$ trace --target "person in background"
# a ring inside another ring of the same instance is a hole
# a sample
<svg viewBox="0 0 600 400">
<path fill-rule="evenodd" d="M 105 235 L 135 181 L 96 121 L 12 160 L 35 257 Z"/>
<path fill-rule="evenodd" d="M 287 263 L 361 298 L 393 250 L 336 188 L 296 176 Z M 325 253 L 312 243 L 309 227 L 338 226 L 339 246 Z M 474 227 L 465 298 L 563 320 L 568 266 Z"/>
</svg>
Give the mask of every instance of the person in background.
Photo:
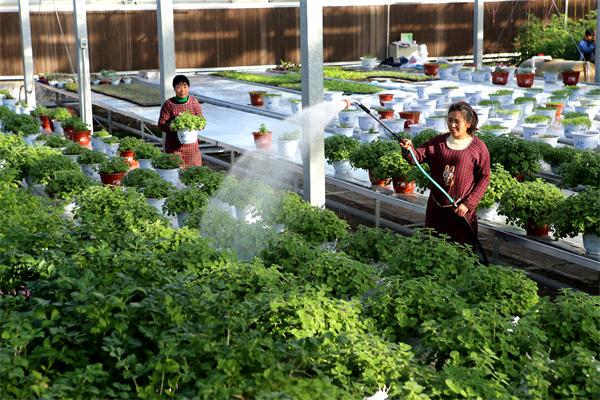
<svg viewBox="0 0 600 400">
<path fill-rule="evenodd" d="M 490 176 L 490 156 L 485 143 L 474 135 L 478 122 L 478 116 L 468 103 L 461 101 L 451 105 L 448 112 L 447 121 L 449 133 L 437 135 L 422 146 L 414 150 L 417 160 L 429 164 L 432 178 L 454 199 L 459 207 L 455 208 L 440 190 L 432 186 L 426 209 L 425 226 L 435 229 L 438 233 L 450 235 L 451 239 L 459 243 L 474 244 L 473 234 L 462 220 L 463 216 L 471 226 L 475 235 L 477 234 L 477 207 L 489 184 Z M 407 150 L 413 146 L 411 140 L 407 140 L 401 144 L 404 156 L 409 162 L 413 161 Z"/>
<path fill-rule="evenodd" d="M 580 54 L 580 61 L 586 61 L 595 62 L 595 47 L 596 36 L 595 31 L 591 29 L 587 29 L 585 32 L 584 37 L 579 43 L 578 46 Z"/>
<path fill-rule="evenodd" d="M 165 101 L 161 108 L 158 124 L 159 129 L 165 133 L 165 138 L 164 149 L 166 153 L 174 153 L 180 156 L 183 161 L 182 168 L 186 168 L 192 166 L 202 166 L 202 161 L 198 143 L 188 144 L 181 144 L 179 140 L 176 132 L 172 132 L 169 125 L 179 114 L 187 111 L 195 115 L 202 115 L 202 110 L 199 101 L 194 97 L 189 95 L 190 82 L 186 76 L 182 75 L 176 75 L 173 80 L 173 87 L 177 95 Z"/>
</svg>

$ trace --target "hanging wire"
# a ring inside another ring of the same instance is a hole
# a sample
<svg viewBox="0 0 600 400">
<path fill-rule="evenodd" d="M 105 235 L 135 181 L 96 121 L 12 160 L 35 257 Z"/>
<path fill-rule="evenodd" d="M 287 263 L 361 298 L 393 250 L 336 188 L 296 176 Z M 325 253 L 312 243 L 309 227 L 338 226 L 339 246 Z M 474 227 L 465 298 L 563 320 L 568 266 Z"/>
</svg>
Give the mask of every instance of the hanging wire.
<svg viewBox="0 0 600 400">
<path fill-rule="evenodd" d="M 71 72 L 74 74 L 75 73 L 75 69 L 71 58 L 69 49 L 66 40 L 64 32 L 62 28 L 62 24 L 61 24 L 57 9 L 56 2 L 56 0 L 54 0 L 54 3 L 55 13 L 58 24 L 63 42 L 69 62 L 71 68 Z"/>
</svg>

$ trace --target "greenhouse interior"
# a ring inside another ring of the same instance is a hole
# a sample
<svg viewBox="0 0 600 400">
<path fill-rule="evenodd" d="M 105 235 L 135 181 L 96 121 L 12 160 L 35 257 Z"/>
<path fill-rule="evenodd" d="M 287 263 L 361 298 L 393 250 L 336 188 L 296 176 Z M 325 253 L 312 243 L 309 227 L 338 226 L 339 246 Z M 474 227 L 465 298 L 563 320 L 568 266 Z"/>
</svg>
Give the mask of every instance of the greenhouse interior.
<svg viewBox="0 0 600 400">
<path fill-rule="evenodd" d="M 0 399 L 254 399 L 481 400 L 600 399 L 600 74 L 595 63 L 600 2 L 589 0 L 194 0 L 0 0 Z"/>
</svg>

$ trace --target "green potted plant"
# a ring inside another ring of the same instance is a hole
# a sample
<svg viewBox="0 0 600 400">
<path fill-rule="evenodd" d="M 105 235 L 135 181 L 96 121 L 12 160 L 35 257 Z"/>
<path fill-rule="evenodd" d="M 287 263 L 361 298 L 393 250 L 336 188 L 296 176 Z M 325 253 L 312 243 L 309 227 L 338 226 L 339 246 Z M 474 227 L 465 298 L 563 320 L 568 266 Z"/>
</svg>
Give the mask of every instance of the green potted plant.
<svg viewBox="0 0 600 400">
<path fill-rule="evenodd" d="M 510 104 L 512 101 L 512 97 L 514 93 L 514 91 L 510 89 L 500 89 L 493 93 L 489 94 L 490 100 L 492 100 L 499 101 L 502 105 L 506 104 Z"/>
<path fill-rule="evenodd" d="M 67 108 L 62 107 L 58 107 L 52 110 L 51 118 L 53 119 L 54 130 L 56 133 L 63 134 L 62 126 L 62 122 L 72 117 L 72 115 Z"/>
<path fill-rule="evenodd" d="M 68 138 L 73 141 L 85 147 L 91 147 L 91 135 L 90 130 L 87 124 L 78 118 L 71 121 L 70 125 L 71 131 L 70 135 Z"/>
<path fill-rule="evenodd" d="M 368 130 L 364 131 L 361 131 L 359 135 L 360 137 L 360 141 L 366 143 L 372 142 L 377 140 L 380 134 L 379 129 L 374 126 L 370 126 Z"/>
<path fill-rule="evenodd" d="M 201 115 L 195 115 L 189 112 L 183 112 L 176 117 L 170 125 L 171 130 L 177 133 L 178 138 L 181 144 L 192 144 L 197 143 L 199 132 L 205 128 L 206 124 L 206 119 Z"/>
<path fill-rule="evenodd" d="M 64 200 L 71 200 L 73 197 L 94 184 L 81 170 L 62 170 L 54 173 L 49 180 L 45 188 L 46 193 L 51 197 Z"/>
<path fill-rule="evenodd" d="M 292 113 L 296 113 L 302 110 L 302 100 L 300 99 L 291 99 L 290 101 L 291 111 Z"/>
<path fill-rule="evenodd" d="M 479 131 L 484 134 L 488 134 L 496 136 L 506 135 L 510 134 L 511 130 L 507 126 L 496 124 L 487 124 L 487 125 L 480 126 Z"/>
<path fill-rule="evenodd" d="M 597 186 L 600 181 L 600 153 L 593 151 L 577 151 L 570 161 L 563 164 L 559 167 L 559 172 L 562 177 L 562 181 L 564 185 L 575 188 L 579 185 Z"/>
<path fill-rule="evenodd" d="M 157 172 L 151 169 L 138 169 L 140 168 L 132 170 L 126 174 L 122 181 L 122 185 L 133 188 L 140 189 L 144 187 L 146 183 L 152 180 L 163 180 Z"/>
<path fill-rule="evenodd" d="M 490 141 L 487 137 L 482 137 L 487 146 L 490 153 L 491 163 L 500 163 L 513 176 L 519 180 L 523 180 L 530 177 L 539 171 L 540 167 L 539 162 L 541 155 L 539 151 L 539 146 L 535 143 L 523 140 L 520 138 L 512 136 L 493 137 L 495 140 Z"/>
<path fill-rule="evenodd" d="M 67 157 L 74 161 L 77 161 L 79 156 L 84 153 L 87 149 L 79 144 L 77 143 L 71 142 L 67 144 L 67 145 L 63 151 L 63 154 Z"/>
<path fill-rule="evenodd" d="M 528 115 L 532 114 L 534 106 L 536 105 L 536 99 L 532 97 L 531 97 L 521 96 L 523 97 L 518 97 L 513 100 L 515 101 L 513 101 L 515 105 L 521 105 L 522 115 Z"/>
<path fill-rule="evenodd" d="M 533 124 L 543 124 L 550 125 L 552 121 L 552 117 L 545 115 L 530 115 L 526 117 L 525 116 L 524 123 Z"/>
<path fill-rule="evenodd" d="M 532 68 L 517 68 L 516 73 L 515 71 L 515 76 L 517 80 L 517 85 L 520 87 L 529 88 L 533 85 L 535 76 L 534 72 Z"/>
<path fill-rule="evenodd" d="M 9 119 L 5 121 L 5 130 L 9 132 L 13 132 L 15 135 L 23 137 L 26 143 L 32 145 L 35 139 L 39 135 L 40 127 L 39 120 L 34 118 L 29 115 L 17 115 L 13 114 Z"/>
<path fill-rule="evenodd" d="M 208 195 L 200 189 L 193 187 L 172 191 L 168 196 L 164 205 L 164 210 L 168 215 L 177 215 L 178 224 L 180 227 L 185 225 L 191 211 L 197 212 L 199 210 L 205 209 L 208 204 Z"/>
<path fill-rule="evenodd" d="M 489 99 L 485 99 L 480 101 L 479 101 L 478 105 L 480 106 L 484 106 L 489 107 L 492 109 L 499 108 L 501 107 L 501 105 L 500 101 L 496 100 Z"/>
<path fill-rule="evenodd" d="M 569 116 L 565 115 L 564 119 L 562 121 L 565 137 L 572 138 L 573 133 L 586 131 L 591 128 L 592 124 L 591 120 L 587 115 L 581 116 Z"/>
<path fill-rule="evenodd" d="M 372 176 L 376 179 L 386 179 L 391 177 L 394 189 L 396 193 L 408 194 L 413 192 L 415 187 L 415 180 L 420 173 L 417 169 L 405 160 L 401 152 L 394 152 L 383 155 L 379 160 L 379 165 L 371 170 Z"/>
<path fill-rule="evenodd" d="M 48 154 L 50 155 L 42 156 L 40 159 L 36 160 L 28 167 L 29 181 L 35 184 L 46 185 L 49 181 L 55 172 L 65 170 L 80 170 L 79 164 L 60 154 Z"/>
<path fill-rule="evenodd" d="M 263 101 L 263 95 L 267 92 L 265 91 L 250 91 L 249 94 L 251 102 L 251 105 L 256 106 L 261 106 L 264 104 Z"/>
<path fill-rule="evenodd" d="M 289 131 L 283 133 L 278 140 L 278 149 L 281 156 L 285 158 L 291 158 L 295 156 L 300 140 L 300 131 Z"/>
<path fill-rule="evenodd" d="M 114 157 L 100 163 L 99 168 L 99 173 L 102 183 L 106 185 L 111 185 L 116 186 L 120 185 L 123 178 L 129 169 L 129 165 L 124 158 L 120 157 Z"/>
<path fill-rule="evenodd" d="M 353 136 L 355 127 L 353 125 L 342 123 L 339 124 L 335 126 L 334 127 L 334 131 L 336 135 L 340 135 L 348 137 L 352 137 Z"/>
<path fill-rule="evenodd" d="M 277 109 L 279 106 L 282 95 L 280 93 L 268 92 L 263 94 L 263 103 L 265 108 L 270 110 Z"/>
<path fill-rule="evenodd" d="M 107 136 L 109 137 L 104 137 L 100 140 L 102 140 L 104 152 L 110 157 L 116 157 L 118 153 L 120 144 L 120 139 L 114 136 Z"/>
<path fill-rule="evenodd" d="M 146 181 L 144 185 L 139 189 L 145 197 L 148 204 L 154 208 L 160 213 L 162 213 L 167 198 L 170 194 L 176 190 L 174 185 L 160 178 L 156 179 L 151 179 Z"/>
<path fill-rule="evenodd" d="M 440 133 L 436 130 L 432 129 L 426 129 L 416 134 L 412 139 L 413 146 L 416 148 L 420 147 L 426 143 L 433 138 L 438 136 L 439 134 Z"/>
<path fill-rule="evenodd" d="M 509 71 L 499 66 L 498 66 L 491 72 L 492 78 L 492 83 L 498 85 L 506 85 L 508 81 L 509 75 Z"/>
<path fill-rule="evenodd" d="M 550 117 L 553 122 L 556 117 L 557 111 L 555 107 L 546 105 L 542 106 L 538 106 L 534 107 L 534 114 L 536 115 L 540 115 Z"/>
<path fill-rule="evenodd" d="M 196 187 L 207 193 L 207 195 L 211 196 L 215 194 L 222 184 L 225 178 L 224 174 L 218 171 L 214 171 L 207 167 L 203 166 L 194 166 L 187 168 L 181 172 L 180 177 L 181 182 L 190 187 Z"/>
<path fill-rule="evenodd" d="M 131 136 L 127 136 L 120 139 L 118 148 L 119 150 L 120 156 L 124 158 L 131 168 L 136 168 L 139 166 L 135 159 L 135 149 L 141 144 L 145 142 L 140 139 Z"/>
<path fill-rule="evenodd" d="M 562 238 L 569 236 L 573 237 L 579 234 L 583 234 L 583 242 L 586 253 L 595 257 L 600 257 L 600 188 L 596 187 L 590 187 L 583 191 L 568 197 L 557 207 L 552 218 L 554 223 L 555 235 Z"/>
<path fill-rule="evenodd" d="M 172 153 L 162 153 L 152 159 L 152 165 L 154 168 L 163 179 L 175 185 L 179 184 L 179 168 L 183 162 L 179 155 Z"/>
<path fill-rule="evenodd" d="M 99 129 L 101 130 L 95 131 L 93 132 L 91 140 L 92 148 L 94 150 L 99 151 L 106 154 L 106 150 L 104 144 L 104 139 L 105 139 L 112 136 L 108 131 L 104 129 Z"/>
<path fill-rule="evenodd" d="M 352 169 L 349 161 L 351 153 L 359 148 L 360 144 L 357 140 L 351 137 L 338 135 L 334 135 L 325 139 L 324 144 L 324 154 L 326 159 L 333 167 L 336 173 L 347 173 Z"/>
<path fill-rule="evenodd" d="M 502 165 L 498 163 L 492 165 L 489 185 L 484 195 L 477 206 L 479 218 L 501 223 L 498 213 L 499 201 L 504 193 L 518 183 Z"/>
<path fill-rule="evenodd" d="M 376 179 L 376 177 L 372 176 L 371 170 L 375 168 L 379 165 L 379 159 L 384 155 L 396 152 L 400 152 L 400 147 L 397 142 L 378 140 L 370 143 L 361 143 L 358 149 L 354 151 L 350 154 L 350 164 L 356 168 L 366 169 L 369 173 L 369 178 L 372 184 L 380 186 L 388 186 L 390 179 Z"/>
<path fill-rule="evenodd" d="M 41 126 L 43 130 L 47 132 L 51 132 L 53 127 L 52 126 L 50 116 L 51 118 L 52 112 L 46 106 L 38 105 L 31 113 L 31 115 L 40 119 Z"/>
<path fill-rule="evenodd" d="M 539 236 L 547 236 L 552 219 L 552 215 L 559 204 L 563 201 L 564 197 L 560 190 L 552 184 L 546 183 L 539 179 L 532 181 L 520 183 L 509 189 L 502 195 L 498 212 L 501 215 L 506 216 L 508 222 L 519 226 L 525 229 L 528 235 Z"/>
<path fill-rule="evenodd" d="M 268 130 L 266 124 L 261 123 L 258 130 L 252 133 L 254 138 L 255 144 L 257 149 L 270 149 L 272 142 L 272 132 Z"/>
<path fill-rule="evenodd" d="M 143 142 L 137 145 L 134 150 L 135 152 L 135 157 L 139 163 L 139 168 L 144 169 L 152 169 L 152 159 L 156 157 L 161 154 L 161 150 L 156 146 L 150 143 Z"/>
<path fill-rule="evenodd" d="M 59 149 L 63 149 L 73 142 L 71 142 L 67 140 L 63 137 L 52 135 L 46 135 L 45 144 L 45 146 L 52 148 Z"/>
<path fill-rule="evenodd" d="M 82 170 L 86 176 L 96 181 L 100 181 L 101 180 L 100 176 L 98 172 L 100 164 L 109 158 L 103 153 L 97 151 L 91 150 L 84 148 L 83 153 L 79 155 L 77 161 L 80 165 Z"/>
<path fill-rule="evenodd" d="M 374 56 L 370 54 L 363 55 L 365 56 L 360 57 L 361 64 L 363 69 L 371 70 L 375 68 L 377 64 L 377 58 Z"/>
</svg>

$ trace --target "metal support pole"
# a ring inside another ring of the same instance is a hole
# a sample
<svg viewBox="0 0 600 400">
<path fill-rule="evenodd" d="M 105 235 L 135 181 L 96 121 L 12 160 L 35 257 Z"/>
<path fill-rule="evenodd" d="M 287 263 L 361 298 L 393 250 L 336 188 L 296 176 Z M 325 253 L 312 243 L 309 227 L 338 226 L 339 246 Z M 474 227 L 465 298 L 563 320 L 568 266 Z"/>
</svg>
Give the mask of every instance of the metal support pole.
<svg viewBox="0 0 600 400">
<path fill-rule="evenodd" d="M 564 19 L 565 26 L 568 22 L 568 11 L 569 1 L 567 0 L 565 0 Z"/>
<path fill-rule="evenodd" d="M 302 99 L 304 109 L 323 102 L 323 16 L 321 2 L 312 0 L 300 0 L 301 57 Z M 302 155 L 304 179 L 304 198 L 313 206 L 325 207 L 325 182 L 324 159 L 324 138 L 323 131 L 316 132 L 311 130 L 308 118 L 303 118 L 303 148 Z"/>
<path fill-rule="evenodd" d="M 175 75 L 176 69 L 173 12 L 173 0 L 157 0 L 157 22 L 159 42 L 159 61 L 160 75 L 161 103 L 174 95 L 172 84 L 172 80 Z"/>
<path fill-rule="evenodd" d="M 474 62 L 477 66 L 477 68 L 481 68 L 483 59 L 483 55 L 484 35 L 483 31 L 484 15 L 484 0 L 474 0 L 474 11 L 473 34 L 473 50 Z"/>
<path fill-rule="evenodd" d="M 375 199 L 375 227 L 378 228 L 380 227 L 381 217 L 381 203 L 380 199 Z"/>
<path fill-rule="evenodd" d="M 108 110 L 107 113 L 107 117 L 108 123 L 107 121 L 108 127 L 108 129 L 111 134 L 113 131 L 112 110 Z"/>
<path fill-rule="evenodd" d="M 78 83 L 79 89 L 80 117 L 88 126 L 91 130 L 93 127 L 93 121 L 91 95 L 89 58 L 88 41 L 85 0 L 73 0 L 74 12 L 74 26 L 76 43 Z"/>
<path fill-rule="evenodd" d="M 386 31 L 386 60 L 389 56 L 389 52 L 390 36 L 390 4 L 388 4 L 387 7 L 387 15 L 386 20 L 387 18 Z"/>
<path fill-rule="evenodd" d="M 600 83 L 600 69 L 598 60 L 594 60 L 595 66 L 595 81 L 596 83 Z M 596 30 L 600 29 L 600 1 L 597 1 L 597 26 Z M 596 49 L 598 49 L 600 45 L 600 35 L 596 34 Z"/>
<path fill-rule="evenodd" d="M 31 33 L 29 0 L 18 0 L 21 34 L 21 43 L 23 67 L 25 96 L 25 100 L 29 107 L 35 107 L 36 105 L 35 91 L 33 78 L 34 70 Z"/>
</svg>

